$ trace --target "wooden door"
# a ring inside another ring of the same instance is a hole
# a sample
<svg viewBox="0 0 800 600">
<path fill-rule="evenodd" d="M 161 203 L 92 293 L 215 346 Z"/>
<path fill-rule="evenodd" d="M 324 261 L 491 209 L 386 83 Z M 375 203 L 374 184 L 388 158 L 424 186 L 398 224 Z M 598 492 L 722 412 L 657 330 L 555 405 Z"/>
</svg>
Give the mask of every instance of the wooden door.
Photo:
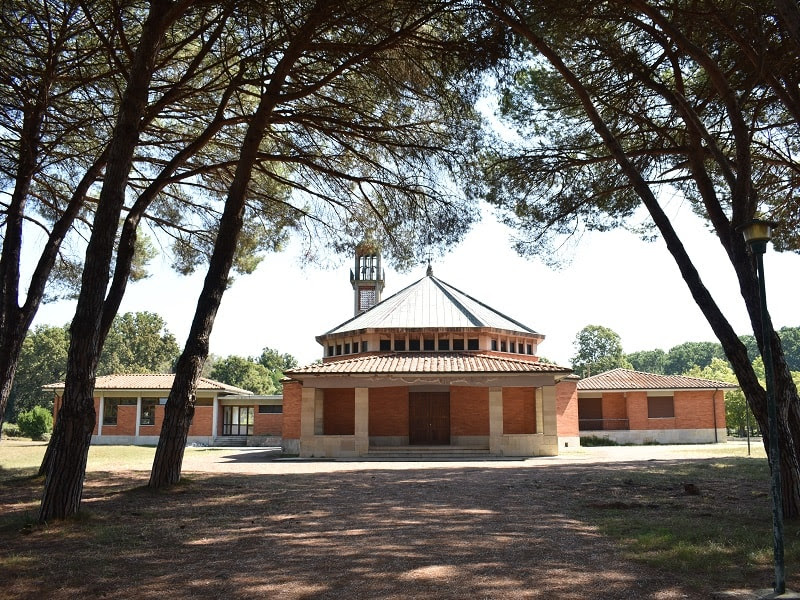
<svg viewBox="0 0 800 600">
<path fill-rule="evenodd" d="M 409 397 L 409 443 L 415 445 L 448 445 L 450 441 L 450 403 L 449 392 L 410 392 Z"/>
</svg>

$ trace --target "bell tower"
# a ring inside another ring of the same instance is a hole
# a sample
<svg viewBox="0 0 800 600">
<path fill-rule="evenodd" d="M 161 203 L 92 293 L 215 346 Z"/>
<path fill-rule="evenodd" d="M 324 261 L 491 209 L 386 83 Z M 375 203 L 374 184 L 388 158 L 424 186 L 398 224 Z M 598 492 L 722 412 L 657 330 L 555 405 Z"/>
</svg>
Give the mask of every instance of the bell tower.
<svg viewBox="0 0 800 600">
<path fill-rule="evenodd" d="M 374 241 L 368 238 L 356 245 L 355 254 L 355 271 L 351 270 L 350 280 L 354 290 L 354 315 L 356 316 L 368 310 L 381 301 L 381 295 L 385 284 L 378 244 Z"/>
</svg>

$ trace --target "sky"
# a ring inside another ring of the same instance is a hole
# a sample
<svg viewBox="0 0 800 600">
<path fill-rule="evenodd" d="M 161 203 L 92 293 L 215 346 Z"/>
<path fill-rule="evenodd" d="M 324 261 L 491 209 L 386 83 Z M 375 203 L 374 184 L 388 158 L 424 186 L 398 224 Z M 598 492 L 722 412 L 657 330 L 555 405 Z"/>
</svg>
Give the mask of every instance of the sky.
<svg viewBox="0 0 800 600">
<path fill-rule="evenodd" d="M 482 219 L 449 254 L 432 262 L 434 276 L 544 335 L 538 354 L 567 367 L 576 353 L 573 340 L 585 325 L 603 325 L 619 333 L 625 353 L 660 348 L 666 351 L 685 341 L 716 341 L 712 331 L 691 297 L 663 241 L 645 242 L 635 235 L 622 230 L 584 235 L 572 254 L 570 263 L 557 271 L 549 268 L 539 260 L 517 256 L 512 247 L 513 231 L 498 222 L 487 208 Z M 353 291 L 348 277 L 354 261 L 352 256 L 330 257 L 339 266 L 326 268 L 303 264 L 299 245 L 290 243 L 285 252 L 268 255 L 253 274 L 239 276 L 224 296 L 211 337 L 211 353 L 217 355 L 258 356 L 265 346 L 294 356 L 302 366 L 321 358 L 324 350 L 314 339 L 353 316 Z M 732 271 L 718 241 L 684 205 L 666 207 L 703 280 L 738 334 L 752 333 Z M 151 266 L 153 277 L 130 285 L 119 312 L 148 311 L 159 313 L 182 346 L 187 336 L 204 273 L 180 277 L 157 259 Z M 770 245 L 765 258 L 768 306 L 775 326 L 800 326 L 797 301 L 800 255 L 775 253 Z M 385 263 L 385 299 L 426 275 L 426 263 L 400 274 Z M 72 319 L 75 303 L 63 301 L 42 306 L 34 324 L 64 325 Z"/>
</svg>

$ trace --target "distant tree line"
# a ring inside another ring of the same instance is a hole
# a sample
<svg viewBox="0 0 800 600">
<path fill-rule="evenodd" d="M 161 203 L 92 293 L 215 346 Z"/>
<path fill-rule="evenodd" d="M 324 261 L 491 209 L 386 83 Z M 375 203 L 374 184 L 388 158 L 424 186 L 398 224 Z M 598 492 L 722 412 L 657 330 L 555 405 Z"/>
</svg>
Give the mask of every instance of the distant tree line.
<svg viewBox="0 0 800 600">
<path fill-rule="evenodd" d="M 172 373 L 180 350 L 174 335 L 169 332 L 162 317 L 152 312 L 129 312 L 117 316 L 113 322 L 97 368 L 97 376 L 126 373 Z M 7 408 L 6 419 L 15 424 L 20 414 L 39 406 L 52 412 L 54 394 L 42 390 L 43 385 L 64 382 L 69 344 L 69 324 L 61 326 L 40 325 L 31 330 L 23 343 L 19 366 Z M 260 394 L 281 394 L 283 372 L 298 365 L 294 357 L 265 347 L 260 356 L 251 359 L 237 356 L 211 357 L 208 373 L 211 378 Z"/>
<path fill-rule="evenodd" d="M 685 374 L 694 367 L 704 368 L 710 366 L 714 358 L 726 360 L 722 345 L 717 342 L 684 342 L 666 351 L 659 349 L 641 351 L 625 354 L 625 357 L 634 369 L 649 372 L 661 374 Z M 800 327 L 792 327 L 784 326 L 777 331 L 781 340 L 785 354 L 787 363 L 791 371 L 800 371 Z M 738 337 L 746 347 L 751 362 L 760 357 L 756 341 L 753 335 L 743 335 Z"/>
</svg>

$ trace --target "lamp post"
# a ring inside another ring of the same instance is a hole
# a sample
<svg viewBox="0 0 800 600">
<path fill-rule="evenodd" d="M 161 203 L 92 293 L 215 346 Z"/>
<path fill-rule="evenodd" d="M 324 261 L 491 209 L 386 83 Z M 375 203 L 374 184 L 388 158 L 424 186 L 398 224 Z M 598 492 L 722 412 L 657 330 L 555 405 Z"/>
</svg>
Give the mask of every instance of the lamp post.
<svg viewBox="0 0 800 600">
<path fill-rule="evenodd" d="M 766 251 L 767 243 L 771 240 L 773 228 L 778 224 L 774 222 L 756 219 L 740 228 L 756 259 L 757 271 L 759 283 L 759 295 L 761 312 L 763 356 L 765 370 L 768 418 L 769 444 L 769 456 L 771 471 L 771 491 L 773 510 L 773 539 L 775 575 L 774 590 L 775 594 L 784 594 L 785 587 L 783 520 L 780 467 L 780 453 L 778 441 L 777 410 L 774 387 L 774 369 L 771 345 L 771 337 L 769 332 L 763 257 Z"/>
</svg>

